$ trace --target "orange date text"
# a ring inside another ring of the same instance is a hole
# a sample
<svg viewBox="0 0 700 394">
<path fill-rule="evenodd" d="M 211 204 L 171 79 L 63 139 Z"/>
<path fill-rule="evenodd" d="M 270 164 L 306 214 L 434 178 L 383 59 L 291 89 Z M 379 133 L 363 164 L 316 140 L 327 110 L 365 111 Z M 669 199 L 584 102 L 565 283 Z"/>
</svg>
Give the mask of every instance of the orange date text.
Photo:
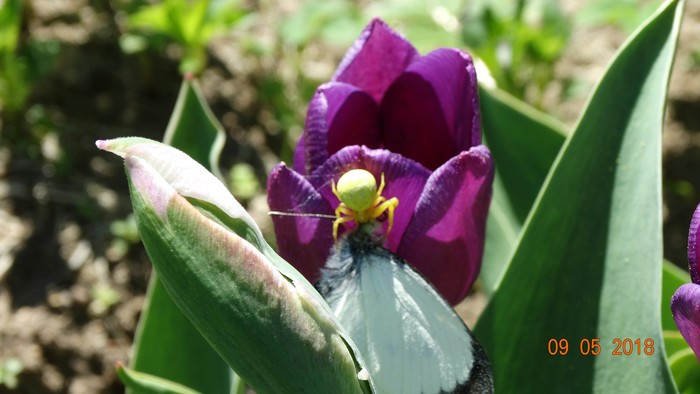
<svg viewBox="0 0 700 394">
<path fill-rule="evenodd" d="M 584 356 L 597 356 L 603 352 L 607 352 L 607 349 L 603 349 L 599 338 L 583 338 L 576 343 L 570 348 L 568 339 L 564 338 L 550 338 L 547 344 L 547 351 L 550 356 L 564 356 L 569 354 L 570 350 Z M 615 338 L 611 341 L 610 348 L 610 354 L 614 356 L 654 355 L 654 340 L 651 338 L 641 339 L 643 338 Z M 577 344 L 578 349 L 574 348 Z"/>
</svg>

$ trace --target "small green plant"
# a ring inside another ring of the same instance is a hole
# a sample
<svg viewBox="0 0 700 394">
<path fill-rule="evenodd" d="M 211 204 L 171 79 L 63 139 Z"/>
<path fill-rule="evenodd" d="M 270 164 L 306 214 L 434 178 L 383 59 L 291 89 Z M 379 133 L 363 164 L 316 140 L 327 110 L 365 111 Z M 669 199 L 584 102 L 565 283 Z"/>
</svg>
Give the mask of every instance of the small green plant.
<svg viewBox="0 0 700 394">
<path fill-rule="evenodd" d="M 140 237 L 137 228 L 135 219 L 132 213 L 122 220 L 116 220 L 110 224 L 110 231 L 114 238 L 113 238 L 109 247 L 109 255 L 111 260 L 118 260 L 124 257 L 128 253 L 132 246 L 140 241 Z"/>
<path fill-rule="evenodd" d="M 3 385 L 9 389 L 13 389 L 17 387 L 18 383 L 18 376 L 22 371 L 24 367 L 20 360 L 13 358 L 7 358 L 0 366 L 0 386 Z"/>
<path fill-rule="evenodd" d="M 229 186 L 234 196 L 243 201 L 248 201 L 260 192 L 260 184 L 255 175 L 254 169 L 251 165 L 244 163 L 238 163 L 232 167 L 229 173 Z"/>
<path fill-rule="evenodd" d="M 553 81 L 555 63 L 561 57 L 570 36 L 570 22 L 561 9 L 556 1 L 540 0 L 527 2 L 522 0 L 500 1 L 483 0 L 471 2 L 467 5 L 463 22 L 462 38 L 476 56 L 485 63 L 499 87 L 537 107 L 542 108 L 543 95 L 549 83 Z"/>
<path fill-rule="evenodd" d="M 182 50 L 180 69 L 183 74 L 190 72 L 196 74 L 202 71 L 206 64 L 206 46 L 211 39 L 236 25 L 247 13 L 239 4 L 239 0 L 166 0 L 152 5 L 144 5 L 128 15 L 128 27 L 130 32 L 122 37 L 120 43 L 123 51 L 130 53 L 139 52 L 147 48 L 161 49 L 170 42 L 176 42 Z"/>
<path fill-rule="evenodd" d="M 112 306 L 120 301 L 119 293 L 111 286 L 105 283 L 101 283 L 94 286 L 91 290 L 91 297 L 90 310 L 97 315 L 103 315 Z"/>
</svg>

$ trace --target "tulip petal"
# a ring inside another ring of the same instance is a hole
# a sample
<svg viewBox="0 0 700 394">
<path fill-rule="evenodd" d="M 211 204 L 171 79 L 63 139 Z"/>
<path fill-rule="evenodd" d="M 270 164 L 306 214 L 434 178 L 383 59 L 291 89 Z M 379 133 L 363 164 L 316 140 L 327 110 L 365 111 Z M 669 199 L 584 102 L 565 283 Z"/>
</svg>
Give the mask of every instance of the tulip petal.
<svg viewBox="0 0 700 394">
<path fill-rule="evenodd" d="M 391 251 L 395 251 L 410 220 L 424 186 L 430 175 L 429 171 L 418 163 L 402 156 L 382 149 L 373 150 L 366 147 L 350 146 L 339 151 L 313 173 L 309 180 L 330 204 L 333 209 L 338 206 L 340 200 L 332 193 L 331 178 L 337 182 L 341 175 L 350 170 L 360 168 L 372 172 L 378 183 L 384 173 L 385 187 L 382 195 L 388 199 L 395 197 L 399 199 L 399 204 L 394 213 L 394 222 L 393 227 L 386 240 L 384 246 Z M 388 224 L 385 220 L 385 229 Z"/>
<path fill-rule="evenodd" d="M 381 106 L 383 116 L 384 140 L 386 148 L 418 161 L 432 171 L 460 152 L 480 144 L 481 136 L 477 91 L 477 81 L 472 61 L 468 54 L 455 49 L 438 49 L 414 62 L 391 86 L 387 91 Z"/>
<path fill-rule="evenodd" d="M 324 162 L 333 154 L 343 147 L 351 145 L 365 145 L 372 148 L 378 148 L 381 144 L 378 105 L 367 93 L 354 86 L 344 83 L 332 82 L 320 86 L 310 103 L 306 119 L 304 139 L 305 160 L 304 173 L 310 173 Z"/>
<path fill-rule="evenodd" d="M 332 78 L 333 81 L 344 82 L 354 85 L 369 93 L 374 100 L 379 103 L 388 87 L 406 68 L 410 64 L 420 56 L 417 50 L 401 35 L 393 30 L 380 19 L 374 18 L 365 28 L 359 37 L 345 55 Z"/>
<path fill-rule="evenodd" d="M 456 304 L 466 296 L 478 274 L 483 251 L 486 219 L 491 197 L 491 187 L 494 175 L 493 166 L 489 151 L 483 146 L 477 146 L 455 157 L 436 170 L 430 177 L 417 204 L 411 221 L 406 229 L 398 249 L 398 254 L 404 258 L 426 277 L 451 304 Z"/>
<path fill-rule="evenodd" d="M 700 256 L 700 248 L 698 248 L 698 231 L 700 228 L 700 205 L 698 205 L 693 215 L 689 229 L 688 248 L 689 271 L 693 282 L 700 285 L 700 273 L 698 265 L 698 261 Z"/>
<path fill-rule="evenodd" d="M 312 283 L 319 279 L 319 271 L 324 265 L 333 244 L 332 233 L 329 228 L 333 221 L 332 219 L 304 216 L 272 216 L 279 254 L 286 260 L 290 262 Z M 268 179 L 268 203 L 272 211 L 288 213 L 311 214 L 327 214 L 332 215 L 333 211 L 328 203 L 311 185 L 307 180 L 281 163 L 276 166 L 271 172 Z"/>
<path fill-rule="evenodd" d="M 671 300 L 671 308 L 675 322 L 679 330 L 686 341 L 694 351 L 700 362 L 700 285 L 693 283 L 689 283 L 682 286 L 676 291 Z"/>
<path fill-rule="evenodd" d="M 305 137 L 303 133 L 297 143 L 294 151 L 293 162 L 293 166 L 294 170 L 300 174 L 305 175 L 309 175 L 306 171 L 306 160 Z"/>
</svg>

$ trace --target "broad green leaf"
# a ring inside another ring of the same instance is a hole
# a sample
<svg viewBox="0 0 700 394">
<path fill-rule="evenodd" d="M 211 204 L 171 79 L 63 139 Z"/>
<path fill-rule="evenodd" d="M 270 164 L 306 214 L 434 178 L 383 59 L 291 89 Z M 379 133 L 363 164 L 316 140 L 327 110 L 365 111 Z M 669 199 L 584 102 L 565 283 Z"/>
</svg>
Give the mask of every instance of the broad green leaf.
<svg viewBox="0 0 700 394">
<path fill-rule="evenodd" d="M 496 171 L 493 184 L 493 196 L 489 210 L 487 221 L 484 255 L 479 279 L 483 289 L 489 295 L 493 293 L 507 263 L 520 234 L 521 224 L 516 217 L 506 194 L 500 174 Z"/>
<path fill-rule="evenodd" d="M 219 356 L 174 303 L 166 291 L 156 273 L 153 271 L 145 304 L 134 345 L 134 355 L 132 367 L 136 370 L 177 382 L 207 393 L 229 393 L 232 379 L 230 369 L 224 360 Z"/>
<path fill-rule="evenodd" d="M 676 353 L 690 348 L 680 332 L 677 330 L 663 330 L 663 337 L 666 353 L 669 360 Z"/>
<path fill-rule="evenodd" d="M 688 348 L 674 354 L 669 360 L 670 367 L 674 378 L 681 394 L 700 394 L 700 365 L 692 349 Z"/>
<path fill-rule="evenodd" d="M 485 140 L 493 156 L 496 167 L 492 204 L 489 212 L 484 260 L 480 278 L 486 292 L 492 293 L 512 252 L 520 233 L 522 224 L 530 210 L 550 168 L 565 138 L 564 127 L 555 120 L 501 91 L 480 86 L 480 104 Z"/>
<path fill-rule="evenodd" d="M 230 393 L 232 374 L 226 362 L 218 355 L 173 302 L 154 271 L 150 281 L 143 314 L 140 320 L 134 346 L 134 357 L 131 364 L 134 369 L 181 383 L 185 385 L 206 393 Z M 186 78 L 182 85 L 176 105 L 165 135 L 165 142 L 181 149 L 210 170 L 217 168 L 218 156 L 222 148 L 224 135 L 220 124 L 214 119 L 195 82 Z"/>
<path fill-rule="evenodd" d="M 127 368 L 119 363 L 116 368 L 117 374 L 126 387 L 134 393 L 139 394 L 197 394 L 198 392 L 178 383 L 149 374 L 140 372 Z"/>
<path fill-rule="evenodd" d="M 166 130 L 163 142 L 185 152 L 219 178 L 222 179 L 218 166 L 218 159 L 224 144 L 225 134 L 222 127 L 209 108 L 197 83 L 190 78 L 186 77 L 182 84 L 174 110 Z"/>
<path fill-rule="evenodd" d="M 594 93 L 577 126 L 562 148 L 524 226 L 521 237 L 504 276 L 475 330 L 493 365 L 496 390 L 501 393 L 582 392 L 638 392 L 671 393 L 675 390 L 664 354 L 660 323 L 662 243 L 661 225 L 661 131 L 668 79 L 675 50 L 682 10 L 682 1 L 668 1 L 629 40 L 613 61 Z M 653 355 L 613 356 L 615 338 L 637 340 L 654 339 Z M 570 344 L 566 355 L 548 355 L 548 344 L 551 339 L 565 339 Z M 580 350 L 581 340 L 599 338 L 601 354 L 584 356 Z"/>
<path fill-rule="evenodd" d="M 661 308 L 661 314 L 662 328 L 665 330 L 677 330 L 670 307 L 671 298 L 678 288 L 684 284 L 691 282 L 690 276 L 688 272 L 676 266 L 671 262 L 664 260 L 663 265 L 662 285 Z"/>
<path fill-rule="evenodd" d="M 482 122 L 486 143 L 492 153 L 496 168 L 502 179 L 506 194 L 519 222 L 524 222 L 551 167 L 566 137 L 565 126 L 547 115 L 540 112 L 502 91 L 480 86 L 479 93 Z"/>
<path fill-rule="evenodd" d="M 137 224 L 145 246 L 166 290 L 176 304 L 224 359 L 249 384 L 259 392 L 330 392 L 349 393 L 372 392 L 371 383 L 356 348 L 321 297 L 297 271 L 291 276 L 283 274 L 256 244 L 266 244 L 259 229 L 247 212 L 227 191 L 225 186 L 202 166 L 182 152 L 163 144 L 138 138 L 124 138 L 97 142 L 98 147 L 124 157 Z M 230 217 L 226 221 L 213 220 L 209 213 L 192 204 L 192 200 L 205 201 Z M 258 238 L 254 244 L 245 239 L 252 234 Z M 226 223 L 236 223 L 234 228 L 226 227 Z"/>
</svg>

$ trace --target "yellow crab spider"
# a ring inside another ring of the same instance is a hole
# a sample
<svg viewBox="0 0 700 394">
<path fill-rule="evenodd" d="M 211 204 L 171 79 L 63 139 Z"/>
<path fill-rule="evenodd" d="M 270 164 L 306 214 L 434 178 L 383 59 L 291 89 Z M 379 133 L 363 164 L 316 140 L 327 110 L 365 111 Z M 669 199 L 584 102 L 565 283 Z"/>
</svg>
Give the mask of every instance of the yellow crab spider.
<svg viewBox="0 0 700 394">
<path fill-rule="evenodd" d="M 386 236 L 391 230 L 393 225 L 394 211 L 400 201 L 395 197 L 388 200 L 381 195 L 385 185 L 384 174 L 381 175 L 381 180 L 378 190 L 375 177 L 368 171 L 361 169 L 353 169 L 342 175 L 338 181 L 337 187 L 332 179 L 332 190 L 341 202 L 335 211 L 336 219 L 333 224 L 333 238 L 336 242 L 339 224 L 354 221 L 358 224 L 366 223 L 376 219 L 387 212 L 388 226 Z"/>
</svg>

